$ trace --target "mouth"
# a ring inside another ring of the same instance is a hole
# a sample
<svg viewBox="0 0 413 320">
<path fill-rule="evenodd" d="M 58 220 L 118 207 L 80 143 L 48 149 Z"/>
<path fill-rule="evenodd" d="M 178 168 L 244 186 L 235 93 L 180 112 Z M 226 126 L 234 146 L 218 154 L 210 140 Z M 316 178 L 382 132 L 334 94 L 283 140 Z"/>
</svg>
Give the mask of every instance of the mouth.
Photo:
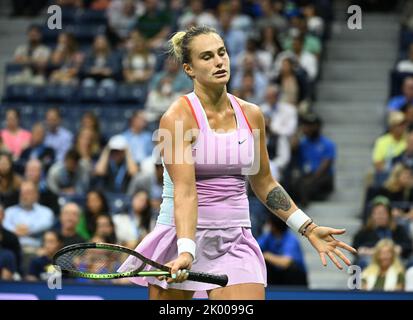
<svg viewBox="0 0 413 320">
<path fill-rule="evenodd" d="M 214 73 L 213 74 L 213 75 L 218 76 L 226 75 L 227 71 L 223 69 L 218 71 Z"/>
</svg>

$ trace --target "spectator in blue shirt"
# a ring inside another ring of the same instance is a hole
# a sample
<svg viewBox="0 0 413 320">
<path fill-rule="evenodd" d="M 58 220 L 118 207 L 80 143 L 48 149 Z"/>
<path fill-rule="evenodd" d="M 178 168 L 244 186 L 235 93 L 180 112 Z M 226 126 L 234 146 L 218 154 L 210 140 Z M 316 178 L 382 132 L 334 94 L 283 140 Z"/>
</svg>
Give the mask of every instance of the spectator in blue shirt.
<svg viewBox="0 0 413 320">
<path fill-rule="evenodd" d="M 307 282 L 306 269 L 304 261 L 304 257 L 298 239 L 282 220 L 270 212 L 269 215 L 270 231 L 265 233 L 258 238 L 258 243 L 263 253 L 265 259 L 267 270 L 267 281 L 269 285 L 298 285 L 307 286 Z"/>
<path fill-rule="evenodd" d="M 144 112 L 140 110 L 135 112 L 130 119 L 129 124 L 129 129 L 124 132 L 123 135 L 126 139 L 128 147 L 132 154 L 133 159 L 139 166 L 144 159 L 152 155 L 153 145 L 152 139 L 152 135 L 149 131 L 145 131 L 146 123 Z"/>
<path fill-rule="evenodd" d="M 20 201 L 18 205 L 8 207 L 5 211 L 5 218 L 3 224 L 4 228 L 16 234 L 25 252 L 32 252 L 40 246 L 40 240 L 42 233 L 52 227 L 54 220 L 54 214 L 50 208 L 38 204 L 38 190 L 32 181 L 25 181 L 21 183 L 20 196 Z"/>
<path fill-rule="evenodd" d="M 307 206 L 311 200 L 323 200 L 333 191 L 334 185 L 334 163 L 336 156 L 336 147 L 334 142 L 322 135 L 321 131 L 322 127 L 322 121 L 320 117 L 315 114 L 310 113 L 302 118 L 304 137 L 300 140 L 298 148 L 298 165 L 300 173 L 299 178 L 293 182 L 293 192 L 303 207 Z"/>
<path fill-rule="evenodd" d="M 413 77 L 406 77 L 403 82 L 402 89 L 402 94 L 391 98 L 387 106 L 388 111 L 400 111 L 405 105 L 409 103 L 413 103 Z"/>
<path fill-rule="evenodd" d="M 73 143 L 73 135 L 70 131 L 65 128 L 61 127 L 61 118 L 59 110 L 56 108 L 52 108 L 47 110 L 46 117 L 46 122 L 47 130 L 45 139 L 44 144 L 54 149 L 57 162 L 58 161 L 62 161 L 66 153 L 71 147 Z"/>
</svg>

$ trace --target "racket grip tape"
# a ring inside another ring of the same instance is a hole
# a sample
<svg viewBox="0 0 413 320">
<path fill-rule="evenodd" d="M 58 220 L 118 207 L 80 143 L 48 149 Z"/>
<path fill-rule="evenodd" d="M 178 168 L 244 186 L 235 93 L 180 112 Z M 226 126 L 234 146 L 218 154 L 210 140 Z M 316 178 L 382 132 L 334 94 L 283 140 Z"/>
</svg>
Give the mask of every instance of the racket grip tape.
<svg viewBox="0 0 413 320">
<path fill-rule="evenodd" d="M 223 287 L 227 286 L 228 280 L 228 276 L 226 275 L 218 275 L 200 272 L 197 272 L 189 271 L 189 274 L 187 280 L 190 280 L 200 282 L 210 283 L 219 285 Z"/>
</svg>

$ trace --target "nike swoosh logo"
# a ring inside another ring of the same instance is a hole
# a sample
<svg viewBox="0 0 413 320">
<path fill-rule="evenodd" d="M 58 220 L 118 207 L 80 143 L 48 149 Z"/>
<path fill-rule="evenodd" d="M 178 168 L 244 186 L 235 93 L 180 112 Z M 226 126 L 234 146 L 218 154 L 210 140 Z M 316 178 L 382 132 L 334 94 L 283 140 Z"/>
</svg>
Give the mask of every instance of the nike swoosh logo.
<svg viewBox="0 0 413 320">
<path fill-rule="evenodd" d="M 247 138 L 243 139 L 245 140 L 239 141 L 239 144 L 241 144 L 247 140 Z"/>
</svg>

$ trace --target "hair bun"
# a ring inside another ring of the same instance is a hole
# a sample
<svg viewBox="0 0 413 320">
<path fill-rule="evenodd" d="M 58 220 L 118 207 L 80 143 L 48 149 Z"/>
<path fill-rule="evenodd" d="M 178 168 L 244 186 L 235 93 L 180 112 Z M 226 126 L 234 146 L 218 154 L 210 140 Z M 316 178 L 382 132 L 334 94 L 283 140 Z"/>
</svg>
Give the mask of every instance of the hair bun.
<svg viewBox="0 0 413 320">
<path fill-rule="evenodd" d="M 173 37 L 169 40 L 170 50 L 170 51 L 175 57 L 178 61 L 182 62 L 182 43 L 186 33 L 185 31 L 180 31 L 176 33 L 175 33 Z"/>
</svg>

